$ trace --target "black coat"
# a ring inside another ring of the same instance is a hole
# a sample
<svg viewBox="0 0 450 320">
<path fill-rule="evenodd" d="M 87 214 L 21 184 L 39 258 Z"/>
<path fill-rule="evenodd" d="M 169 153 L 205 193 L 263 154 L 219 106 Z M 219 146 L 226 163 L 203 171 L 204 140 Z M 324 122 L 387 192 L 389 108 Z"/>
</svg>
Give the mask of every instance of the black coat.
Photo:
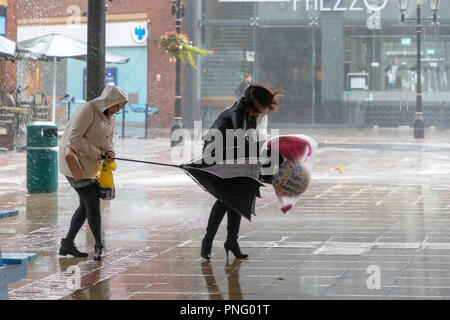
<svg viewBox="0 0 450 320">
<path fill-rule="evenodd" d="M 255 116 L 249 113 L 248 106 L 243 97 L 238 100 L 232 106 L 228 107 L 222 111 L 212 125 L 209 130 L 214 129 L 218 130 L 222 133 L 223 139 L 223 145 L 224 149 L 227 145 L 226 136 L 226 130 L 230 129 L 234 130 L 241 129 L 245 131 L 249 129 L 255 129 L 257 124 Z M 248 146 L 250 142 L 248 136 L 246 136 L 245 141 L 245 145 L 238 145 L 239 141 L 236 137 L 233 142 L 234 147 L 246 147 L 246 155 L 248 155 Z M 210 144 L 214 141 L 214 138 L 210 139 L 206 137 L 208 137 L 208 133 L 204 137 L 205 141 L 203 151 Z"/>
</svg>

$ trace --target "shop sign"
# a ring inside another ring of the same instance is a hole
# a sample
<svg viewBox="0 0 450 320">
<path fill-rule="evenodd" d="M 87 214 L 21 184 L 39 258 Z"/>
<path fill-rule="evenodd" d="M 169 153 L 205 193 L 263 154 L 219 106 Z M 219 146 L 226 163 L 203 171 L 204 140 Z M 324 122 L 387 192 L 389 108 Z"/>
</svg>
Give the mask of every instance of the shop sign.
<svg viewBox="0 0 450 320">
<path fill-rule="evenodd" d="M 141 44 L 146 43 L 148 36 L 148 32 L 146 24 L 142 23 L 136 23 L 132 28 L 132 34 L 131 34 L 133 41 L 139 44 Z"/>
<path fill-rule="evenodd" d="M 285 2 L 293 2 L 294 8 L 294 12 L 298 5 L 304 3 L 306 11 L 318 11 L 327 12 L 334 11 L 338 12 L 353 11 L 362 11 L 366 10 L 375 11 L 381 11 L 387 6 L 388 0 L 350 0 L 346 5 L 344 0 L 334 0 L 326 2 L 325 0 L 219 0 L 219 2 Z"/>
<path fill-rule="evenodd" d="M 401 45 L 406 46 L 410 46 L 411 44 L 411 38 L 402 38 L 401 41 Z"/>
<path fill-rule="evenodd" d="M 253 51 L 246 51 L 246 61 L 249 62 L 254 62 L 255 60 L 255 55 Z"/>
</svg>

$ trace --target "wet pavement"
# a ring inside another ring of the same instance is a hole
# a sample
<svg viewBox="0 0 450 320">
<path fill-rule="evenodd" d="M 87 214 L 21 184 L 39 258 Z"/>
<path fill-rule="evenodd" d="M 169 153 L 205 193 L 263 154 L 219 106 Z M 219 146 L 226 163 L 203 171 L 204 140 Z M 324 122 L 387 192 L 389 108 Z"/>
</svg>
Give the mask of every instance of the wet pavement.
<svg viewBox="0 0 450 320">
<path fill-rule="evenodd" d="M 283 214 L 270 186 L 264 187 L 252 222 L 242 221 L 239 241 L 243 252 L 249 254 L 249 260 L 227 259 L 223 245 L 226 235 L 226 220 L 222 224 L 213 247 L 212 259 L 209 263 L 200 257 L 200 245 L 213 199 L 180 170 L 137 163 L 119 162 L 115 176 L 117 197 L 114 201 L 102 202 L 103 235 L 107 246 L 104 261 L 94 261 L 92 257 L 94 241 L 87 226 L 83 227 L 76 240 L 78 247 L 92 254 L 87 260 L 57 256 L 60 239 L 65 236 L 71 217 L 78 203 L 77 194 L 60 174 L 58 192 L 50 194 L 26 194 L 26 152 L 0 152 L 0 209 L 19 209 L 19 216 L 0 220 L 0 247 L 3 252 L 35 252 L 39 257 L 30 263 L 28 277 L 9 286 L 9 299 L 193 299 L 197 300 L 282 299 L 450 299 L 450 289 L 450 144 L 448 131 L 427 130 L 425 140 L 414 140 L 411 129 L 311 129 L 291 130 L 281 133 L 304 133 L 316 139 L 321 144 L 316 154 L 312 184 L 290 212 Z M 129 138 L 117 141 L 117 156 L 164 162 L 170 161 L 172 152 L 179 152 L 181 148 L 171 150 L 168 138 L 158 138 L 146 140 Z"/>
</svg>

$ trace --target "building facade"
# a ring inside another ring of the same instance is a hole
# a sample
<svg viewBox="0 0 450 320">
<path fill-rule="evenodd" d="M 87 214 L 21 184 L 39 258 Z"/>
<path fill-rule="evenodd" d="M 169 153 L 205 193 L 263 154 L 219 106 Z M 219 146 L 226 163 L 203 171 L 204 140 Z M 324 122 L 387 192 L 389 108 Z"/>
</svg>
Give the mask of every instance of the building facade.
<svg viewBox="0 0 450 320">
<path fill-rule="evenodd" d="M 272 125 L 280 126 L 315 125 L 337 125 L 352 126 L 371 125 L 390 126 L 409 125 L 413 123 L 416 104 L 417 55 L 416 50 L 417 43 L 415 22 L 401 23 L 398 1 L 376 0 L 289 0 L 269 1 L 197 0 L 197 43 L 203 48 L 212 48 L 215 52 L 214 56 L 202 57 L 198 71 L 197 104 L 198 113 L 213 114 L 235 99 L 235 88 L 242 80 L 244 73 L 251 73 L 255 82 L 266 83 L 284 90 L 281 99 L 283 106 L 271 118 Z M 427 126 L 450 126 L 450 85 L 449 81 L 450 1 L 441 1 L 438 16 L 439 25 L 430 21 L 432 14 L 428 1 L 423 1 L 422 8 L 423 25 L 422 40 L 422 80 L 425 122 Z M 406 18 L 416 18 L 416 1 L 410 1 Z"/>
<path fill-rule="evenodd" d="M 17 35 L 17 18 L 16 20 L 17 11 L 16 10 L 17 0 L 0 0 L 0 35 L 1 35 L 13 41 L 16 41 Z M 16 75 L 16 67 L 14 62 L 10 61 L 0 60 L 0 74 L 1 88 L 3 99 L 5 101 L 5 94 L 15 85 Z"/>
<path fill-rule="evenodd" d="M 16 66 L 14 62 L 9 59 L 1 58 L 0 59 L 0 109 L 0 148 L 13 149 L 13 136 L 11 132 L 12 126 L 12 122 L 14 117 L 8 107 L 9 97 L 8 98 L 9 92 L 14 91 L 16 79 Z M 0 35 L 10 40 L 15 41 L 16 39 L 17 22 L 16 17 L 16 0 L 0 0 Z"/>
<path fill-rule="evenodd" d="M 107 64 L 106 83 L 116 85 L 122 88 L 129 97 L 130 103 L 143 105 L 147 104 L 151 107 L 157 107 L 160 111 L 150 119 L 150 125 L 155 128 L 169 129 L 172 122 L 174 112 L 175 78 L 175 63 L 169 62 L 169 57 L 159 46 L 159 39 L 162 34 L 175 29 L 175 18 L 170 11 L 171 3 L 167 0 L 150 1 L 140 0 L 115 0 L 107 1 L 106 32 L 106 44 L 107 50 L 127 56 L 131 59 L 127 64 Z M 87 0 L 60 0 L 56 1 L 40 0 L 18 0 L 18 42 L 42 35 L 56 32 L 82 40 L 87 41 Z M 84 99 L 85 76 L 86 62 L 74 59 L 59 60 L 57 66 L 57 95 L 60 99 L 67 94 L 79 101 Z M 31 62 L 19 61 L 18 82 L 30 83 L 29 93 L 40 91 L 44 92 L 46 96 L 51 96 L 52 88 L 53 63 L 42 61 Z M 139 30 L 145 29 L 146 33 L 144 38 Z M 57 116 L 64 117 L 64 113 L 59 115 L 57 110 Z"/>
<path fill-rule="evenodd" d="M 230 105 L 237 98 L 236 89 L 243 80 L 245 74 L 251 74 L 254 82 L 265 83 L 284 90 L 280 97 L 283 106 L 269 118 L 271 125 L 279 127 L 314 125 L 355 126 L 374 125 L 387 126 L 412 125 L 416 109 L 417 53 L 416 28 L 414 22 L 401 23 L 398 1 L 379 0 L 185 0 L 182 29 L 198 47 L 215 51 L 213 55 L 196 58 L 197 70 L 182 64 L 182 106 L 185 126 L 192 126 L 194 120 L 202 120 L 205 126 L 225 107 Z M 149 120 L 151 127 L 169 130 L 174 116 L 175 65 L 158 45 L 161 34 L 175 29 L 175 22 L 171 10 L 174 0 L 114 0 L 107 3 L 107 46 L 109 50 L 129 56 L 131 60 L 127 65 L 108 65 L 112 80 L 129 94 L 133 102 L 159 108 L 160 112 Z M 449 83 L 450 1 L 442 1 L 438 13 L 438 25 L 429 21 L 432 15 L 428 1 L 423 1 L 422 66 L 423 108 L 426 126 L 450 127 L 450 87 Z M 86 40 L 86 20 L 87 0 L 41 1 L 18 0 L 18 41 L 53 30 Z M 58 96 L 71 95 L 83 99 L 85 65 L 80 61 L 70 59 L 60 61 L 58 67 Z M 39 84 L 35 65 L 19 67 L 18 82 L 34 83 L 50 96 L 52 68 L 42 67 L 43 83 Z M 147 25 L 148 35 L 146 42 L 136 43 L 131 36 L 131 30 L 138 25 Z M 405 17 L 412 19 L 416 17 L 416 1 L 411 1 Z"/>
</svg>

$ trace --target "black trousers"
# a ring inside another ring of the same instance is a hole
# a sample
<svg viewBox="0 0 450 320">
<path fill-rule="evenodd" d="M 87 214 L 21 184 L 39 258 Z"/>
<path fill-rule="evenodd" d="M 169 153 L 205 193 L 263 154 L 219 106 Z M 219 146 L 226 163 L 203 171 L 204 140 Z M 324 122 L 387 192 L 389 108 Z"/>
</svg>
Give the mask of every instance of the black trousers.
<svg viewBox="0 0 450 320">
<path fill-rule="evenodd" d="M 73 241 L 86 220 L 88 220 L 88 224 L 95 239 L 95 243 L 98 245 L 102 244 L 101 229 L 101 216 L 98 184 L 95 183 L 82 188 L 74 188 L 79 195 L 80 205 L 76 210 L 71 220 L 70 227 L 66 239 Z"/>
<path fill-rule="evenodd" d="M 237 212 L 231 209 L 221 202 L 218 199 L 213 206 L 209 218 L 204 241 L 212 242 L 225 215 L 227 212 L 227 241 L 230 242 L 237 241 L 240 227 L 241 218 L 242 216 Z"/>
</svg>

